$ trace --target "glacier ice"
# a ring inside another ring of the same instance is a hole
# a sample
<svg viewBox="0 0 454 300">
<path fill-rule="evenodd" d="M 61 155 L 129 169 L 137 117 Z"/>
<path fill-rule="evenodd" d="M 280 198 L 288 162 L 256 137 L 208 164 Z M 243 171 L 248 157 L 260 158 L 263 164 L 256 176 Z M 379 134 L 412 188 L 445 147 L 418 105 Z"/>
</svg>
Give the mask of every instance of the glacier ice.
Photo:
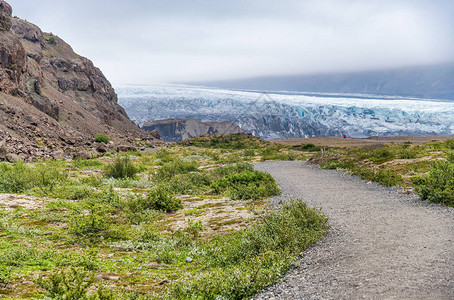
<svg viewBox="0 0 454 300">
<path fill-rule="evenodd" d="M 271 92 L 241 91 L 177 85 L 155 85 L 151 86 L 121 86 L 115 87 L 119 97 L 119 104 L 123 106 L 133 121 L 140 125 L 148 121 L 173 118 L 191 118 L 203 121 L 229 121 L 237 124 L 245 131 L 267 139 L 341 135 L 346 134 L 353 137 L 411 135 L 447 135 L 454 134 L 454 102 L 426 99 L 361 95 L 323 94 L 285 92 Z"/>
</svg>

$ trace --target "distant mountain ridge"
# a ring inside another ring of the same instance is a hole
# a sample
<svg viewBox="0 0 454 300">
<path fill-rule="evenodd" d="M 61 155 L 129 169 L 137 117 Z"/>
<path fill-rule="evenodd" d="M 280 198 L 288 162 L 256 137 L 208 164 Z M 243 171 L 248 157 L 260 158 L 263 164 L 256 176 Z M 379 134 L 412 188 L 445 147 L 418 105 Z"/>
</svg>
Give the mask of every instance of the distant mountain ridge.
<svg viewBox="0 0 454 300">
<path fill-rule="evenodd" d="M 190 84 L 221 88 L 247 90 L 276 91 L 293 91 L 306 92 L 354 94 L 364 94 L 441 99 L 454 100 L 454 62 L 443 64 L 407 67 L 384 70 L 323 74 L 263 77 L 239 79 L 235 80 L 200 82 L 192 82 Z"/>
</svg>

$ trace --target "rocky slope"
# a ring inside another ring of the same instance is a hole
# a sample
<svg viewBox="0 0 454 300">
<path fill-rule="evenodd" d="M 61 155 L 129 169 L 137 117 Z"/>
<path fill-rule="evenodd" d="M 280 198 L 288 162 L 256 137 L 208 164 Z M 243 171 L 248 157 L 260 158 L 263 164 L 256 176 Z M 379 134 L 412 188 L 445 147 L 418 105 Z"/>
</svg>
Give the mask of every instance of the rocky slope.
<svg viewBox="0 0 454 300">
<path fill-rule="evenodd" d="M 29 160 L 33 158 L 56 158 L 66 156 L 88 156 L 87 151 L 96 154 L 105 151 L 107 147 L 123 147 L 144 141 L 148 142 L 154 138 L 143 131 L 129 119 L 123 108 L 118 105 L 115 91 L 99 69 L 95 67 L 91 61 L 76 54 L 68 44 L 58 37 L 50 33 L 44 33 L 35 25 L 12 16 L 12 7 L 4 1 L 0 1 L 0 160 L 5 159 L 12 161 L 18 159 Z M 93 137 L 100 133 L 108 134 L 112 141 L 109 145 L 94 144 Z"/>
<path fill-rule="evenodd" d="M 192 137 L 196 137 L 211 134 L 226 134 L 241 133 L 243 132 L 239 126 L 230 122 L 203 122 L 193 119 L 167 119 L 165 120 L 161 120 L 145 123 L 142 128 L 148 131 L 153 131 L 155 130 L 159 132 L 161 138 L 166 141 L 181 141 Z"/>
</svg>

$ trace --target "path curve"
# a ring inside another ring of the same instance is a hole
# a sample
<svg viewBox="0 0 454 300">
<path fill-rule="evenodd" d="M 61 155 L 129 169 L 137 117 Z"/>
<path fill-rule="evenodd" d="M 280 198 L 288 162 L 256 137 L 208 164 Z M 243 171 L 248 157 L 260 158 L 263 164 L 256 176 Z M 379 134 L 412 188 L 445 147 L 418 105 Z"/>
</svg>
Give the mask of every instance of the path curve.
<svg viewBox="0 0 454 300">
<path fill-rule="evenodd" d="M 311 206 L 320 207 L 330 220 L 331 233 L 316 245 L 307 250 L 300 263 L 287 274 L 282 282 L 268 288 L 257 295 L 255 299 L 454 299 L 454 209 L 420 201 L 417 197 L 403 194 L 392 188 L 385 188 L 374 183 L 370 183 L 341 172 L 326 170 L 300 162 L 266 162 L 255 165 L 256 169 L 271 173 L 284 191 L 282 195 L 271 200 L 276 202 L 280 199 L 301 198 Z"/>
</svg>

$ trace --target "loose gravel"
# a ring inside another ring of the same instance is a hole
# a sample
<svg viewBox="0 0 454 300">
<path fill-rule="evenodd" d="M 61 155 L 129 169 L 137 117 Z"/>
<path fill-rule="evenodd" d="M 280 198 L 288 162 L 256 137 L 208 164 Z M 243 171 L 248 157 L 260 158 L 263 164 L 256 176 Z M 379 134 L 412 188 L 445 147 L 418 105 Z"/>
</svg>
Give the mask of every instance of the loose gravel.
<svg viewBox="0 0 454 300">
<path fill-rule="evenodd" d="M 266 171 L 272 174 L 283 190 L 282 195 L 271 200 L 275 204 L 290 198 L 301 198 L 311 206 L 321 208 L 322 212 L 329 218 L 331 227 L 330 234 L 317 244 L 308 249 L 297 265 L 287 273 L 281 282 L 268 288 L 257 295 L 255 299 L 454 299 L 454 209 L 424 202 L 413 195 L 404 194 L 396 189 L 384 187 L 341 172 L 320 169 L 302 162 L 266 162 L 255 165 L 257 170 Z"/>
</svg>

